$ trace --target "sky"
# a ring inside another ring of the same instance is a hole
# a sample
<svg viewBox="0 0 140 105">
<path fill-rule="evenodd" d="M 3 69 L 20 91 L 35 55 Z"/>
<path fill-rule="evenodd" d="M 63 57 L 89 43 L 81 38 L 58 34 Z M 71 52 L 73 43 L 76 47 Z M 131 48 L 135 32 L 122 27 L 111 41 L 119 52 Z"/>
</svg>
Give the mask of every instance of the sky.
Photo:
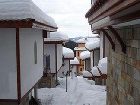
<svg viewBox="0 0 140 105">
<path fill-rule="evenodd" d="M 55 21 L 58 27 L 58 31 L 67 34 L 70 38 L 74 37 L 85 36 L 89 36 L 93 35 L 91 31 L 90 24 L 89 26 L 88 21 L 85 17 L 86 12 L 90 9 L 91 4 L 91 0 L 33 0 L 34 3 L 47 14 L 53 18 L 54 18 Z"/>
</svg>

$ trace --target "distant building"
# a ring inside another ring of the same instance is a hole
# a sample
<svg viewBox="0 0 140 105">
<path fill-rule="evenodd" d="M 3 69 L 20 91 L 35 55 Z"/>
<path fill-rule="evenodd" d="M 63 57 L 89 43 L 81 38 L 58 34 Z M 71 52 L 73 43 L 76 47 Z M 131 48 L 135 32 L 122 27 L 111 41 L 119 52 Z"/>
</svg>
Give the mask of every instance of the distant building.
<svg viewBox="0 0 140 105">
<path fill-rule="evenodd" d="M 80 53 L 80 60 L 81 58 L 84 62 L 84 71 L 91 71 L 91 63 L 90 52 L 88 51 L 84 51 Z"/>
<path fill-rule="evenodd" d="M 68 40 L 68 37 L 65 35 L 59 32 L 52 32 L 54 33 L 50 33 L 48 36 L 48 38 L 45 38 L 44 41 L 44 81 L 43 79 L 44 83 L 43 82 L 42 87 L 43 85 L 51 88 L 56 86 L 58 81 L 57 82 L 58 72 L 62 67 L 63 65 L 63 45 L 64 41 Z"/>
<path fill-rule="evenodd" d="M 100 56 L 100 43 L 101 45 L 100 41 L 101 43 L 100 38 L 95 38 L 93 39 L 91 40 L 93 41 L 90 41 L 85 44 L 85 48 L 89 51 L 90 51 L 90 57 L 91 61 L 90 59 L 91 63 L 90 62 L 91 65 L 90 66 L 91 68 L 98 65 L 99 60 L 101 59 Z"/>
<path fill-rule="evenodd" d="M 70 60 L 71 70 L 72 71 L 71 74 L 72 78 L 74 76 L 77 76 L 77 68 L 79 65 L 80 64 L 77 58 L 75 56 L 74 60 Z"/>
<path fill-rule="evenodd" d="M 62 47 L 63 41 L 58 39 L 58 40 L 47 38 L 49 39 L 45 39 L 44 42 L 44 77 L 47 77 L 43 79 L 46 79 L 46 83 L 44 83 L 48 86 L 46 87 L 50 87 L 51 88 L 56 86 L 57 84 L 57 73 L 60 68 L 61 68 L 62 64 Z"/>
<path fill-rule="evenodd" d="M 74 48 L 75 52 L 76 52 L 76 56 L 79 61 L 80 64 L 79 65 L 77 68 L 77 73 L 78 75 L 82 75 L 82 73 L 84 69 L 84 63 L 80 57 L 80 53 L 84 51 L 86 51 L 85 44 L 86 41 L 85 38 L 82 38 L 76 41 L 77 45 L 78 46 Z"/>
</svg>

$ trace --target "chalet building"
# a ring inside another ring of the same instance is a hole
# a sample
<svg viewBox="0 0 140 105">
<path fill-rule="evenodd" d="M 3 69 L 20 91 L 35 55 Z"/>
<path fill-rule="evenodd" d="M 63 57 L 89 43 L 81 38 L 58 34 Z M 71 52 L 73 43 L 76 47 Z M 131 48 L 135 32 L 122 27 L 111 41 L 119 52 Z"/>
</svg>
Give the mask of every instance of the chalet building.
<svg viewBox="0 0 140 105">
<path fill-rule="evenodd" d="M 90 62 L 91 61 L 90 65 L 91 63 L 90 68 L 91 68 L 98 65 L 100 58 L 100 38 L 94 38 L 93 40 L 88 42 L 85 44 L 85 48 L 90 52 L 90 60 L 91 58 Z M 102 57 L 101 56 L 101 58 L 102 58 Z"/>
<path fill-rule="evenodd" d="M 76 56 L 79 61 L 80 64 L 79 65 L 77 68 L 77 73 L 78 75 L 82 75 L 82 73 L 84 69 L 84 60 L 83 62 L 81 58 L 80 60 L 80 53 L 84 51 L 86 51 L 85 44 L 85 38 L 81 39 L 80 39 L 77 41 L 76 42 L 78 46 L 74 48 L 75 52 L 76 52 Z"/>
<path fill-rule="evenodd" d="M 71 70 L 72 71 L 71 74 L 72 78 L 74 76 L 77 76 L 78 73 L 77 68 L 80 64 L 78 59 L 75 57 L 74 60 L 70 60 Z"/>
<path fill-rule="evenodd" d="M 16 0 L 12 1 L 6 0 L 2 2 L 0 2 L 0 69 L 0 105 L 29 105 L 29 96 L 33 88 L 34 88 L 35 92 L 35 99 L 36 97 L 36 87 L 38 83 L 43 75 L 43 37 L 47 37 L 47 31 L 56 31 L 57 27 L 52 18 L 51 18 L 42 12 L 32 1 L 28 0 L 21 0 L 23 1 Z"/>
<path fill-rule="evenodd" d="M 63 59 L 62 53 L 63 55 L 63 44 L 64 40 L 61 38 L 59 37 L 63 35 L 62 34 L 57 32 L 52 32 L 54 33 L 50 33 L 50 34 L 47 39 L 46 37 L 44 40 L 44 81 L 43 79 L 44 83 L 44 86 L 50 87 L 51 88 L 56 86 L 58 81 L 57 82 L 58 72 L 62 67 L 63 60 L 62 57 Z"/>
<path fill-rule="evenodd" d="M 107 89 L 107 105 L 140 105 L 140 55 L 139 57 L 140 51 L 140 1 L 138 0 L 92 0 L 92 3 L 91 8 L 86 14 L 86 18 L 87 18 L 93 32 L 97 32 L 100 36 L 103 43 L 100 47 L 102 53 L 101 57 L 108 57 L 108 68 Z"/>
<path fill-rule="evenodd" d="M 87 71 L 91 70 L 91 66 L 90 53 L 89 51 L 84 51 L 80 53 L 80 57 L 84 62 L 84 70 L 82 71 Z"/>
<path fill-rule="evenodd" d="M 107 73 L 107 57 L 105 58 L 101 58 L 100 60 L 100 51 L 99 46 L 100 48 L 100 43 L 102 43 L 98 37 L 97 39 L 93 39 L 92 42 L 88 42 L 85 44 L 86 50 L 87 48 L 90 52 L 88 53 L 90 54 L 86 53 L 87 51 L 82 52 L 81 55 L 82 60 L 84 57 L 90 57 L 91 61 L 90 60 L 91 65 L 87 65 L 91 68 L 89 69 L 85 72 L 84 70 L 83 75 L 84 78 L 93 79 L 95 81 L 95 85 L 106 85 Z"/>
<path fill-rule="evenodd" d="M 73 60 L 74 58 L 74 54 L 73 50 L 72 50 L 69 48 L 63 47 L 63 56 L 62 60 L 63 58 L 62 66 L 59 70 L 58 73 L 58 77 L 62 77 L 61 78 L 66 76 L 68 74 L 70 77 L 70 71 L 71 73 L 70 66 L 70 60 Z"/>
</svg>

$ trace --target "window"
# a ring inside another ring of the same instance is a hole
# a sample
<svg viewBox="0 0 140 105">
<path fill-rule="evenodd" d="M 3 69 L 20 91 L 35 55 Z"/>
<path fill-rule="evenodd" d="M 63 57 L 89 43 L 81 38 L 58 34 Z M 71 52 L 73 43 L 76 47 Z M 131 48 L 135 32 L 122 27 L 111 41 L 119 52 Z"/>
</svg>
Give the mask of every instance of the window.
<svg viewBox="0 0 140 105">
<path fill-rule="evenodd" d="M 80 53 L 78 51 L 77 54 L 78 58 L 80 55 Z"/>
<path fill-rule="evenodd" d="M 80 68 L 80 72 L 81 71 L 84 69 Z"/>
<path fill-rule="evenodd" d="M 34 45 L 34 63 L 37 64 L 37 42 L 35 40 Z"/>
</svg>

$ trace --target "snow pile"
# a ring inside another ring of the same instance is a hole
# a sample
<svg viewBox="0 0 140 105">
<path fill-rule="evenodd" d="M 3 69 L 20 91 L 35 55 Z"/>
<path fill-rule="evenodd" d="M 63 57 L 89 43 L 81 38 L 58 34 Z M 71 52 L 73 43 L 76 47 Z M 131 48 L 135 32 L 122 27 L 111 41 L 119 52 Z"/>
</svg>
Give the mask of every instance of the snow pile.
<svg viewBox="0 0 140 105">
<path fill-rule="evenodd" d="M 39 22 L 44 23 L 51 26 L 56 27 L 57 27 L 57 26 L 53 19 L 47 15 L 42 11 L 41 11 L 39 7 L 36 6 L 32 1 L 33 0 L 0 0 L 0 20 L 14 20 L 29 19 L 34 19 Z"/>
<path fill-rule="evenodd" d="M 70 64 L 72 65 L 76 65 L 77 64 L 78 66 L 79 62 L 80 61 L 76 58 L 78 57 L 75 57 L 74 60 L 70 60 Z"/>
<path fill-rule="evenodd" d="M 83 71 L 83 77 L 92 77 L 92 74 L 88 71 Z"/>
<path fill-rule="evenodd" d="M 50 34 L 50 38 L 55 38 L 53 39 L 57 38 L 55 39 L 60 39 L 64 41 L 69 40 L 69 37 L 65 34 L 64 34 L 61 32 L 51 32 Z"/>
<path fill-rule="evenodd" d="M 91 71 L 94 76 L 101 76 L 99 72 L 97 67 L 95 66 L 94 66 Z"/>
<path fill-rule="evenodd" d="M 75 42 L 80 44 L 81 43 L 86 43 L 86 42 L 85 38 L 82 38 L 78 40 Z"/>
<path fill-rule="evenodd" d="M 106 58 L 102 58 L 100 61 L 99 59 L 98 68 L 95 66 L 93 67 L 91 72 L 92 72 L 94 76 L 100 76 L 100 74 L 98 70 L 99 67 L 99 71 L 100 70 L 102 74 L 107 74 L 107 57 L 104 57 Z"/>
<path fill-rule="evenodd" d="M 84 51 L 80 53 L 80 58 L 83 60 L 89 58 L 90 58 L 90 52 L 88 51 Z"/>
<path fill-rule="evenodd" d="M 68 79 L 68 92 L 65 92 L 66 84 L 66 78 L 59 79 L 60 83 L 56 88 L 50 88 L 52 89 L 47 88 L 39 89 L 38 92 L 39 99 L 41 99 L 42 105 L 106 105 L 106 90 L 105 92 L 106 87 L 105 86 L 93 85 L 86 80 L 81 77 L 74 77 L 73 79 L 69 78 Z"/>
<path fill-rule="evenodd" d="M 94 40 L 92 41 L 87 42 L 85 45 L 85 46 L 88 50 L 92 50 L 96 48 L 99 48 L 100 46 L 100 39 L 98 38 L 94 38 Z"/>
<path fill-rule="evenodd" d="M 101 58 L 103 59 L 99 60 L 98 66 L 101 71 L 103 74 L 107 74 L 107 57 L 104 57 L 106 58 Z"/>
<path fill-rule="evenodd" d="M 63 47 L 63 54 L 64 58 L 74 58 L 74 54 L 73 50 L 72 50 L 69 48 Z"/>
</svg>

